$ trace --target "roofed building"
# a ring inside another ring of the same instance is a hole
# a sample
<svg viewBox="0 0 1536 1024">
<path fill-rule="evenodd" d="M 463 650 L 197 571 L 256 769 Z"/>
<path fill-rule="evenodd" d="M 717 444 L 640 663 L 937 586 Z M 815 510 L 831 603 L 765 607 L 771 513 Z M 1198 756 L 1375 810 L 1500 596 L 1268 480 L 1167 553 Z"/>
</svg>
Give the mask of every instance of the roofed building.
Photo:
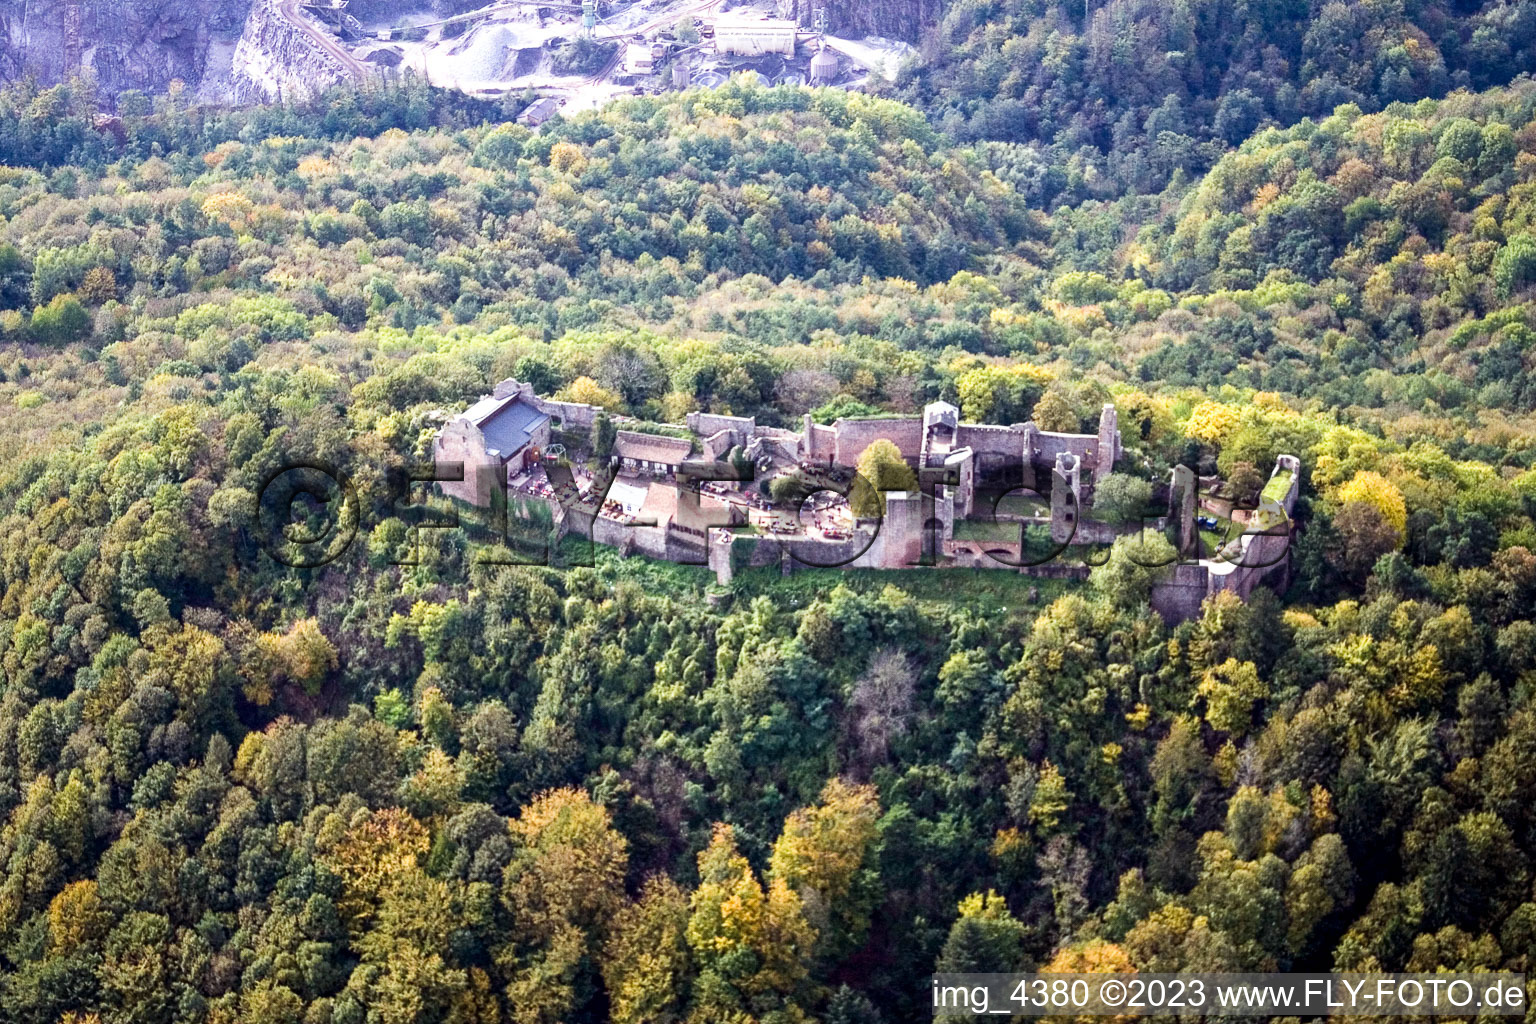
<svg viewBox="0 0 1536 1024">
<path fill-rule="evenodd" d="M 632 74 L 643 75 L 651 74 L 655 69 L 657 58 L 651 45 L 643 43 L 632 43 L 627 46 L 624 64 L 626 71 Z"/>
<path fill-rule="evenodd" d="M 659 476 L 673 476 L 692 451 L 692 443 L 686 439 L 622 430 L 618 430 L 614 446 L 614 457 L 621 470 L 646 473 Z"/>
<path fill-rule="evenodd" d="M 544 97 L 534 101 L 518 117 L 518 122 L 530 127 L 538 127 L 546 122 L 558 112 L 561 101 L 555 97 Z"/>
<path fill-rule="evenodd" d="M 454 462 L 464 466 L 463 482 L 448 481 L 441 484 L 444 493 L 482 506 L 490 503 L 491 486 L 505 487 L 509 475 L 514 475 L 529 466 L 550 440 L 550 416 L 541 411 L 512 380 L 499 385 L 492 395 L 481 399 L 446 424 L 434 440 L 434 461 L 440 467 Z"/>
<path fill-rule="evenodd" d="M 717 53 L 759 57 L 774 52 L 790 56 L 794 55 L 799 24 L 793 21 L 774 19 L 755 19 L 739 16 L 721 16 L 715 20 L 715 38 Z"/>
</svg>

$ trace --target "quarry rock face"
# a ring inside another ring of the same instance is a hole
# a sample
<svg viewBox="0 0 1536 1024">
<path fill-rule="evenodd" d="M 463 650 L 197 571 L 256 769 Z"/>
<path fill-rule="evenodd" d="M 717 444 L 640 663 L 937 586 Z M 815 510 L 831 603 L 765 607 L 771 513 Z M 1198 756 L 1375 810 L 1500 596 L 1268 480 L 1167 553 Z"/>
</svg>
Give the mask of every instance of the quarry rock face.
<svg viewBox="0 0 1536 1024">
<path fill-rule="evenodd" d="M 229 76 L 236 43 L 242 32 L 253 0 L 0 0 L 0 80 L 10 81 L 29 76 L 50 84 L 83 72 L 93 76 L 105 100 L 131 89 L 163 93 L 175 79 L 203 95 L 205 85 L 217 92 Z"/>
<path fill-rule="evenodd" d="M 944 0 L 776 0 L 780 17 L 796 20 L 804 27 L 814 27 L 815 11 L 818 7 L 826 7 L 829 33 L 845 37 L 877 36 L 917 43 L 922 32 L 939 22 Z"/>
<path fill-rule="evenodd" d="M 229 99 L 240 104 L 301 99 L 347 79 L 347 70 L 336 57 L 317 46 L 311 38 L 282 16 L 277 0 L 254 0 L 242 34 L 235 49 Z"/>
</svg>

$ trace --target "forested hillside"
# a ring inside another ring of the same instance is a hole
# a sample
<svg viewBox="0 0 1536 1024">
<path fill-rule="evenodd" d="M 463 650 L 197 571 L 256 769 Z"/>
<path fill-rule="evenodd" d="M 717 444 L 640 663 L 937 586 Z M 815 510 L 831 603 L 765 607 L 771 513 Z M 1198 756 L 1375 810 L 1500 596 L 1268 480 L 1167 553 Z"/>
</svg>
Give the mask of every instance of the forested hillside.
<svg viewBox="0 0 1536 1024">
<path fill-rule="evenodd" d="M 25 1024 L 473 1024 L 576 1021 L 872 1024 L 930 1019 L 926 976 L 938 970 L 1527 969 L 1536 949 L 1536 444 L 1536 85 L 1453 90 L 1474 60 L 1461 51 L 1435 80 L 1308 101 L 1183 183 L 1044 204 L 1028 162 L 1075 174 L 1054 151 L 961 145 L 895 99 L 751 85 L 624 101 L 532 131 L 502 122 L 506 110 L 407 85 L 291 109 L 213 113 L 167 98 L 97 133 L 85 92 L 18 87 L 1 96 L 0 304 L 0 1018 Z M 778 423 L 955 401 L 969 420 L 1087 430 L 1107 399 L 1119 407 L 1127 474 L 1151 484 L 1181 462 L 1255 488 L 1280 452 L 1306 467 L 1292 588 L 1209 602 L 1196 620 L 1170 628 L 1146 606 L 1149 578 L 1117 550 L 1086 584 L 983 571 L 744 573 L 725 591 L 704 570 L 598 553 L 590 566 L 497 565 L 467 531 L 419 531 L 388 473 L 423 463 L 437 424 L 506 377 L 653 422 L 704 409 Z M 358 491 L 357 540 L 324 569 L 289 568 L 274 559 L 256 497 L 274 470 L 306 460 L 346 469 Z M 1468 47 L 1524 10 L 1486 5 L 1455 30 Z M 1449 49 L 1427 5 L 1411 21 Z"/>
<path fill-rule="evenodd" d="M 1290 125 L 1304 117 L 1321 118 L 1347 102 L 1373 113 L 1392 103 L 1440 97 L 1453 88 L 1487 89 L 1536 67 L 1536 13 L 1530 5 L 1502 0 L 1372 0 L 1274 0 L 1262 3 L 1234 3 L 1229 0 L 1108 0 L 955 0 L 901 83 L 901 95 L 928 110 L 936 123 L 960 141 L 989 140 L 1016 145 L 1035 167 L 1028 186 L 1036 201 L 1054 203 L 1125 191 L 1156 191 L 1176 172 L 1199 173 L 1263 124 Z"/>
</svg>

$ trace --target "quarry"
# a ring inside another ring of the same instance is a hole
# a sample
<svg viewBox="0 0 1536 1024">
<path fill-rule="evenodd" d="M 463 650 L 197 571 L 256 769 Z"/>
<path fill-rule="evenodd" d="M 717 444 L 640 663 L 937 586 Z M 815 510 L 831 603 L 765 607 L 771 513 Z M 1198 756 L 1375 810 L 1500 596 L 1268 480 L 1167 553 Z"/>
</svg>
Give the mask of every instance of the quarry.
<svg viewBox="0 0 1536 1024">
<path fill-rule="evenodd" d="M 296 101 L 336 84 L 418 75 L 433 84 L 484 97 L 550 101 L 544 108 L 569 113 L 592 108 L 614 97 L 721 84 L 733 75 L 751 71 L 763 86 L 810 84 L 857 90 L 875 79 L 891 79 L 937 7 L 922 0 L 869 4 L 832 0 L 817 5 L 791 0 L 578 0 L 556 3 L 459 0 L 132 0 L 0 0 L 0 80 L 64 81 L 78 76 L 92 79 L 109 107 L 123 91 L 162 92 L 187 89 L 198 102 L 217 105 Z"/>
</svg>

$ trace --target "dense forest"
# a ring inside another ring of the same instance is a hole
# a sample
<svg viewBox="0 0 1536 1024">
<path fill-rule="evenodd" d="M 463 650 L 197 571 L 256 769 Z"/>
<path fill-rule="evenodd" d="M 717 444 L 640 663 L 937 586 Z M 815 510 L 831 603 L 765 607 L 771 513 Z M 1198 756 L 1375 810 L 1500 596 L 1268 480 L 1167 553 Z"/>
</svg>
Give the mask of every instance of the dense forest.
<svg viewBox="0 0 1536 1024">
<path fill-rule="evenodd" d="M 907 67 L 900 83 L 900 95 L 929 111 L 936 124 L 960 141 L 984 140 L 1026 168 L 1019 183 L 1038 203 L 1050 204 L 1125 191 L 1156 191 L 1177 173 L 1200 173 L 1262 125 L 1292 125 L 1303 117 L 1322 118 L 1346 102 L 1373 113 L 1393 103 L 1443 97 L 1451 89 L 1479 90 L 1501 85 L 1536 66 L 1536 12 L 1529 4 L 1499 0 L 1272 0 L 1258 4 L 1217 0 L 1105 0 L 956 0 L 946 5 L 943 23 L 924 45 L 923 60 Z"/>
<path fill-rule="evenodd" d="M 247 112 L 197 109 L 180 96 L 122 97 L 105 121 L 86 83 L 0 92 L 0 1020 L 31 1024 L 541 1024 L 545 1022 L 894 1024 L 928 1019 L 932 971 L 1529 969 L 1536 950 L 1536 164 L 1535 29 L 1529 4 L 1104 4 L 955 2 L 924 62 L 885 96 L 754 85 L 623 100 L 531 131 L 510 122 L 521 101 L 489 104 L 409 82 Z M 1119 407 L 1128 474 L 1155 486 L 1178 463 L 1242 480 L 1294 452 L 1306 470 L 1288 592 L 1211 600 L 1197 619 L 1170 627 L 1146 606 L 1150 576 L 1115 551 L 1085 584 L 974 570 L 744 572 L 726 589 L 703 569 L 596 552 L 557 567 L 507 565 L 468 531 L 414 530 L 423 494 L 402 494 L 390 476 L 423 465 L 443 418 L 513 374 L 539 389 L 657 423 L 699 408 L 778 422 L 913 410 L 942 397 L 976 421 L 1091 430 L 1103 401 Z M 356 486 L 355 541 L 322 569 L 273 559 L 258 497 L 273 471 L 306 460 L 344 468 Z"/>
</svg>

